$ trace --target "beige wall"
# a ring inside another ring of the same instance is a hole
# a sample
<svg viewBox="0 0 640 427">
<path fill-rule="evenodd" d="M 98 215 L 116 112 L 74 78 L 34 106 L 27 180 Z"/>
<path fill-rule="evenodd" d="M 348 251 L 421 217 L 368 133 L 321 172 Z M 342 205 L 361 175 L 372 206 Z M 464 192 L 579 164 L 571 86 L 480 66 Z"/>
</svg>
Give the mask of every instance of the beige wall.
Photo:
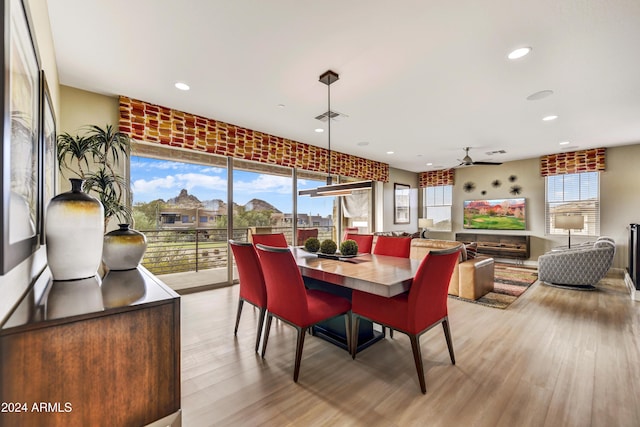
<svg viewBox="0 0 640 427">
<path fill-rule="evenodd" d="M 403 231 L 412 233 L 417 231 L 418 205 L 418 175 L 415 173 L 393 168 L 389 168 L 389 182 L 383 184 L 382 189 L 383 193 L 382 198 L 378 197 L 377 201 L 382 199 L 382 209 L 376 210 L 376 231 Z M 410 210 L 410 224 L 394 224 L 394 214 L 393 210 L 394 204 L 394 183 L 410 185 L 411 189 Z M 378 217 L 382 214 L 382 218 Z M 377 189 L 381 188 L 378 185 Z"/>
<path fill-rule="evenodd" d="M 59 104 L 58 76 L 53 49 L 53 45 L 46 0 L 27 0 L 26 5 L 31 21 L 32 29 L 40 58 L 41 66 L 45 73 L 56 114 L 59 118 L 58 108 Z M 6 319 L 13 307 L 23 294 L 36 276 L 40 274 L 44 267 L 46 262 L 45 250 L 42 246 L 36 253 L 7 273 L 0 277 L 0 323 Z"/>
</svg>

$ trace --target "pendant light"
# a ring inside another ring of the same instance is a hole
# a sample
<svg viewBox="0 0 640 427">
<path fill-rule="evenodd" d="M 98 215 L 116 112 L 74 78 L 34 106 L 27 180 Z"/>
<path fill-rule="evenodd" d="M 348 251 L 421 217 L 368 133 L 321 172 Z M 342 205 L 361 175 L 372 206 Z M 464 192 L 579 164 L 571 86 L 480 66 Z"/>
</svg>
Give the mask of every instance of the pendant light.
<svg viewBox="0 0 640 427">
<path fill-rule="evenodd" d="M 331 92 L 330 90 L 331 84 L 339 80 L 339 75 L 332 70 L 328 70 L 319 76 L 319 81 L 327 85 L 328 97 L 328 106 L 326 114 L 328 125 L 328 158 L 327 171 L 326 186 L 322 186 L 315 189 L 305 190 L 298 191 L 298 195 L 308 195 L 312 197 L 335 196 L 350 195 L 355 190 L 372 189 L 372 181 L 351 182 L 338 184 L 333 184 L 331 173 L 331 124 L 332 118 L 339 115 L 331 111 Z"/>
</svg>

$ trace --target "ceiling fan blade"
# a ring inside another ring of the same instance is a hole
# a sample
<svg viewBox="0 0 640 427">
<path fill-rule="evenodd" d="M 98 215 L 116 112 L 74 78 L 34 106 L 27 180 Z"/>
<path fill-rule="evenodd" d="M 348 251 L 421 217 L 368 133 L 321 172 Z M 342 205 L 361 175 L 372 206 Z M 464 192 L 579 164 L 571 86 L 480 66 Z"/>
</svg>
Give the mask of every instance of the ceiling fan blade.
<svg viewBox="0 0 640 427">
<path fill-rule="evenodd" d="M 503 163 L 499 162 L 487 162 L 479 161 L 477 162 L 473 162 L 473 165 L 500 165 Z"/>
</svg>

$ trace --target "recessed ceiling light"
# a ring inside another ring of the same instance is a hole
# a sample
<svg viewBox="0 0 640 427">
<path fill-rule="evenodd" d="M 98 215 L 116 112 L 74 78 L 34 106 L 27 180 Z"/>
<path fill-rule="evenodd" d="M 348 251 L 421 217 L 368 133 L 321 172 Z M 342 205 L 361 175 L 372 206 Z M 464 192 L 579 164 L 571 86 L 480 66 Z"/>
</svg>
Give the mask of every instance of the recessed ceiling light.
<svg viewBox="0 0 640 427">
<path fill-rule="evenodd" d="M 570 143 L 570 141 L 563 141 L 558 144 L 562 146 L 563 146 L 571 144 Z"/>
<path fill-rule="evenodd" d="M 285 108 L 285 105 L 283 104 L 277 104 L 277 107 L 280 108 Z"/>
<path fill-rule="evenodd" d="M 369 145 L 369 142 L 365 141 L 361 141 L 356 144 L 359 146 L 365 146 Z"/>
<path fill-rule="evenodd" d="M 180 90 L 187 91 L 190 89 L 190 86 L 185 83 L 181 82 L 177 82 L 176 84 L 175 82 L 175 87 Z"/>
<path fill-rule="evenodd" d="M 543 99 L 553 94 L 553 90 L 543 90 L 534 93 L 528 96 L 526 99 L 530 101 Z"/>
<path fill-rule="evenodd" d="M 425 164 L 427 165 L 425 166 L 431 166 L 434 164 L 430 162 Z"/>
<path fill-rule="evenodd" d="M 392 155 L 390 154 L 394 154 L 394 151 L 387 151 L 386 153 Z"/>
<path fill-rule="evenodd" d="M 542 118 L 543 121 L 552 121 L 558 118 L 558 116 L 556 115 L 550 115 Z"/>
<path fill-rule="evenodd" d="M 323 133 L 324 131 L 324 129 L 322 128 L 316 128 L 315 131 L 317 133 Z"/>
<path fill-rule="evenodd" d="M 530 53 L 532 49 L 531 47 L 523 47 L 514 50 L 508 54 L 508 58 L 512 60 L 518 59 L 523 57 Z"/>
</svg>

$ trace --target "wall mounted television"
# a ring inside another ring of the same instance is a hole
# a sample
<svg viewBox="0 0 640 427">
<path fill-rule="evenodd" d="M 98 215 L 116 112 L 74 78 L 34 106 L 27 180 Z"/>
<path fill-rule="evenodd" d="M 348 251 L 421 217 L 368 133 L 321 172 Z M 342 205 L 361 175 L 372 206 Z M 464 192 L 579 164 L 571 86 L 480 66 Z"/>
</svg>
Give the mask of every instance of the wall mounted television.
<svg viewBox="0 0 640 427">
<path fill-rule="evenodd" d="M 509 230 L 526 230 L 526 202 L 525 198 L 507 198 L 505 199 L 475 200 L 464 201 L 463 212 L 463 227 L 466 229 L 486 229 Z"/>
</svg>

